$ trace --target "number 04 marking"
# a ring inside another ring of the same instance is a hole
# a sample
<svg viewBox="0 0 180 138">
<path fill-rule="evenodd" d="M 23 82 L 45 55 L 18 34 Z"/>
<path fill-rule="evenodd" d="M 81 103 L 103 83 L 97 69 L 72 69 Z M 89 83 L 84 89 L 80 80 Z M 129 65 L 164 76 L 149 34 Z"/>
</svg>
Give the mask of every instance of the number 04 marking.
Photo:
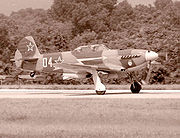
<svg viewBox="0 0 180 138">
<path fill-rule="evenodd" d="M 49 62 L 47 58 L 43 58 L 43 66 L 44 68 L 48 67 L 48 64 L 51 68 L 53 66 L 52 59 L 52 57 L 50 57 L 49 60 Z"/>
</svg>

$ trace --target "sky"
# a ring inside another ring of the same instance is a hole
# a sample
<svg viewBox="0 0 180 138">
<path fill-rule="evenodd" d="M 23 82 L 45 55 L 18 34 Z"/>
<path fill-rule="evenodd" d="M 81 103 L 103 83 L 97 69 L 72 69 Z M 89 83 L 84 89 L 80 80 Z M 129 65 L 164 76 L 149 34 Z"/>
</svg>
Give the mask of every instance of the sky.
<svg viewBox="0 0 180 138">
<path fill-rule="evenodd" d="M 139 5 L 137 4 L 150 5 L 148 4 L 154 5 L 154 2 L 157 0 L 127 0 L 132 6 Z M 116 0 L 120 2 L 124 0 Z M 174 1 L 180 1 L 180 0 L 171 0 Z"/>
<path fill-rule="evenodd" d="M 0 0 L 0 13 L 2 13 L 6 15 L 10 15 L 12 11 L 17 11 L 21 9 L 30 8 L 36 9 L 37 8 L 41 8 L 46 9 L 50 8 L 53 2 L 53 0 Z M 128 0 L 128 2 L 134 6 L 138 4 L 143 4 L 147 5 L 149 4 L 153 4 L 155 0 Z M 120 2 L 124 0 L 116 0 Z M 176 1 L 180 1 L 178 0 L 173 0 Z"/>
<path fill-rule="evenodd" d="M 140 4 L 146 5 L 151 4 L 152 6 L 155 0 L 128 0 L 129 3 L 133 6 Z M 122 0 L 116 0 L 119 2 L 124 1 Z"/>
<path fill-rule="evenodd" d="M 30 8 L 36 9 L 37 8 L 41 8 L 46 9 L 50 8 L 53 2 L 53 0 L 0 0 L 0 13 L 2 13 L 6 15 L 10 15 L 12 11 L 17 11 L 21 9 Z"/>
</svg>

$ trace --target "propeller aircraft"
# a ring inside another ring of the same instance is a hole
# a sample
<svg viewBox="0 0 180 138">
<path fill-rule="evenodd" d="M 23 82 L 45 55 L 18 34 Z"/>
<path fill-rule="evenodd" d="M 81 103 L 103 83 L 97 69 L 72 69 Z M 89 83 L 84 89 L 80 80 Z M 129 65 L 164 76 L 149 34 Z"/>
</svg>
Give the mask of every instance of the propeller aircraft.
<svg viewBox="0 0 180 138">
<path fill-rule="evenodd" d="M 24 71 L 29 71 L 31 77 L 35 77 L 34 76 L 36 72 L 58 72 L 63 74 L 63 79 L 80 78 L 87 78 L 92 76 L 95 88 L 96 93 L 99 95 L 104 95 L 106 91 L 106 88 L 104 84 L 102 84 L 99 74 L 106 74 L 110 78 L 115 78 L 122 77 L 118 74 L 122 73 L 126 73 L 131 79 L 131 84 L 130 88 L 132 93 L 139 93 L 142 88 L 141 83 L 137 81 L 136 77 L 132 75 L 132 71 L 137 71 L 148 66 L 148 64 L 154 61 L 158 58 L 158 54 L 152 51 L 140 49 L 127 49 L 123 50 L 117 49 L 109 49 L 104 44 L 100 44 L 81 46 L 77 48 L 72 51 L 60 52 L 54 53 L 40 54 L 36 44 L 32 36 L 27 36 L 20 41 L 18 45 L 16 50 L 14 59 L 11 60 L 15 62 L 16 68 L 20 69 Z"/>
</svg>

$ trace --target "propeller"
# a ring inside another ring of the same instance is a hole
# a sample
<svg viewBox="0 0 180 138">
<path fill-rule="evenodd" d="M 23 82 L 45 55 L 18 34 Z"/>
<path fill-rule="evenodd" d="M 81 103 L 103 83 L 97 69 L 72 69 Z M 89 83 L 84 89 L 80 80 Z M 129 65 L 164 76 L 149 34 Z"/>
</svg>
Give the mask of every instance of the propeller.
<svg viewBox="0 0 180 138">
<path fill-rule="evenodd" d="M 144 85 L 149 83 L 151 73 L 152 69 L 152 65 L 151 67 L 152 63 L 150 60 L 147 64 L 147 68 L 146 75 L 145 79 L 141 81 L 143 83 L 141 84 L 145 84 Z"/>
<path fill-rule="evenodd" d="M 147 66 L 147 75 L 145 79 L 145 82 L 148 83 L 149 83 L 151 73 L 152 69 L 152 68 L 151 64 L 152 66 L 151 62 L 150 60 Z"/>
<path fill-rule="evenodd" d="M 162 65 L 164 62 L 165 61 L 169 60 L 168 59 L 168 53 L 166 52 L 161 52 L 159 53 L 158 54 L 158 59 L 155 61 L 149 61 L 147 65 L 147 73 L 145 79 L 146 80 L 142 80 L 142 84 L 149 84 L 150 79 L 152 70 L 153 69 L 152 66 Z"/>
</svg>

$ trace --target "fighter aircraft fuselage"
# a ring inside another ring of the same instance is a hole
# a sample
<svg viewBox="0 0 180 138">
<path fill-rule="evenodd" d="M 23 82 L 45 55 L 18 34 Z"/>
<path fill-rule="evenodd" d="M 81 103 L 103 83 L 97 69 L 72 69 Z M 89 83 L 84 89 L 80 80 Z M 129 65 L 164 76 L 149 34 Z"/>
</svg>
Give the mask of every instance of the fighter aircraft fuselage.
<svg viewBox="0 0 180 138">
<path fill-rule="evenodd" d="M 95 88 L 97 92 L 105 92 L 105 86 L 102 84 L 98 75 L 100 72 L 104 74 L 108 74 L 113 77 L 120 77 L 117 75 L 113 75 L 122 72 L 128 72 L 137 71 L 147 66 L 148 63 L 158 58 L 158 54 L 152 51 L 145 50 L 139 49 L 123 49 L 125 50 L 117 49 L 108 49 L 104 44 L 100 44 L 81 46 L 77 48 L 72 51 L 60 52 L 54 53 L 40 54 L 34 40 L 30 35 L 21 40 L 16 51 L 14 59 L 17 68 L 19 68 L 23 70 L 27 70 L 33 72 L 39 71 L 40 72 L 58 72 L 63 73 L 64 78 L 83 78 L 89 76 L 89 74 L 93 75 L 93 79 L 95 84 Z M 132 91 L 139 92 L 140 85 L 135 82 L 133 86 Z M 136 85 L 139 88 L 133 87 Z"/>
<path fill-rule="evenodd" d="M 22 68 L 25 70 L 39 71 L 50 72 L 62 69 L 62 73 L 64 64 L 72 64 L 82 66 L 80 65 L 91 66 L 92 66 L 98 69 L 96 70 L 113 71 L 123 71 L 127 70 L 130 71 L 134 71 L 142 68 L 146 66 L 147 62 L 147 58 L 148 50 L 132 49 L 121 50 L 117 49 L 113 50 L 108 50 L 92 51 L 90 47 L 87 51 L 81 51 L 77 50 L 65 52 L 50 53 L 46 54 L 42 54 L 40 58 L 38 60 L 29 62 L 30 61 L 23 61 Z M 61 67 L 62 64 L 62 68 Z"/>
</svg>

